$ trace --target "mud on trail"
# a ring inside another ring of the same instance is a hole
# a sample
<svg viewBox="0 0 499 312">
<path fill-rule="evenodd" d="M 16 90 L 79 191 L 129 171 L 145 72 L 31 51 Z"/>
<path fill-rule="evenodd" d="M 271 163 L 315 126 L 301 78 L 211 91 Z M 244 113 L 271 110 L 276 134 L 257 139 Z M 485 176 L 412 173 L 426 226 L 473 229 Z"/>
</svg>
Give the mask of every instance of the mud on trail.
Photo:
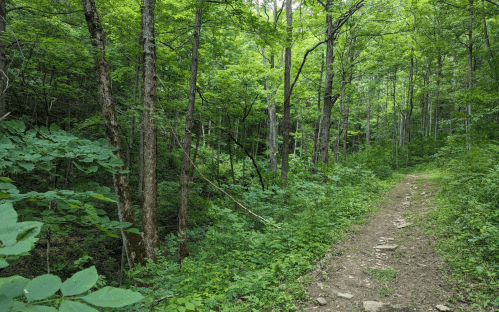
<svg viewBox="0 0 499 312">
<path fill-rule="evenodd" d="M 435 242 L 432 238 L 424 235 L 421 228 L 414 223 L 415 218 L 420 218 L 430 211 L 429 200 L 438 188 L 428 175 L 418 174 L 416 175 L 407 175 L 390 191 L 384 195 L 385 199 L 376 213 L 369 217 L 365 224 L 354 226 L 341 242 L 335 245 L 317 265 L 316 269 L 312 271 L 313 281 L 308 287 L 309 299 L 303 311 L 339 311 L 376 311 L 380 312 L 399 311 L 453 311 L 466 310 L 466 306 L 460 302 L 449 302 L 449 297 L 457 298 L 457 294 L 452 289 L 452 285 L 447 282 L 443 275 L 447 269 L 445 264 L 440 261 L 432 246 Z"/>
</svg>

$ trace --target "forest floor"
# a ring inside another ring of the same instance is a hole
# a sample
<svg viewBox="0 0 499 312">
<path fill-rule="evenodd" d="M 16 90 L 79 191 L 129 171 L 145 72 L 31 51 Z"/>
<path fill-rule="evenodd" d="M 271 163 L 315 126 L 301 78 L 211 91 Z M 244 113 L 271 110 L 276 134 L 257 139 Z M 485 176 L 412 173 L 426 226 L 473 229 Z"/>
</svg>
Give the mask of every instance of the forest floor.
<svg viewBox="0 0 499 312">
<path fill-rule="evenodd" d="M 428 174 L 408 174 L 390 191 L 384 195 L 386 199 L 381 202 L 378 210 L 363 224 L 354 226 L 344 237 L 340 243 L 335 245 L 317 265 L 316 269 L 311 272 L 315 280 L 307 287 L 309 299 L 302 311 L 376 311 L 380 312 L 399 311 L 459 311 L 468 309 L 464 303 L 454 299 L 459 297 L 446 277 L 450 270 L 439 258 L 434 248 L 435 240 L 431 237 L 424 234 L 419 224 L 425 220 L 425 216 L 432 208 L 432 196 L 439 188 Z"/>
</svg>

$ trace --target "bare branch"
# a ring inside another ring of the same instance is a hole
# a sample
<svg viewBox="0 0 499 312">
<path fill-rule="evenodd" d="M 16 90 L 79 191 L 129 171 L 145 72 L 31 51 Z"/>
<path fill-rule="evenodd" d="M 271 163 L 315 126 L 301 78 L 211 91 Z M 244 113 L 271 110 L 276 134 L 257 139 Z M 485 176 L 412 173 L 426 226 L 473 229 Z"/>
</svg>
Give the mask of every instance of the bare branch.
<svg viewBox="0 0 499 312">
<path fill-rule="evenodd" d="M 4 115 L 4 116 L 0 118 L 0 122 L 1 121 L 7 117 L 9 114 L 10 116 L 10 112 L 8 112 L 8 113 Z"/>
</svg>

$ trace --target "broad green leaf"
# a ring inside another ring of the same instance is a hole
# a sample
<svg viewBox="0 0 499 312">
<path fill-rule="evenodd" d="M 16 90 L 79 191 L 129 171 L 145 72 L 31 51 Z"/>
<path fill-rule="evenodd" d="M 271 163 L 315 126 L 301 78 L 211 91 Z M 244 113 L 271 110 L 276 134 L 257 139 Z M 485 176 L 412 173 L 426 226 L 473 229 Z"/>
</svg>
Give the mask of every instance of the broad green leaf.
<svg viewBox="0 0 499 312">
<path fill-rule="evenodd" d="M 3 268 L 7 267 L 9 265 L 5 260 L 1 259 L 1 256 L 0 258 L 0 269 Z"/>
<path fill-rule="evenodd" d="M 59 308 L 59 312 L 97 312 L 99 311 L 85 304 L 75 301 L 63 301 Z"/>
<path fill-rule="evenodd" d="M 12 198 L 11 197 L 11 195 L 4 192 L 0 191 L 0 199 Z"/>
<path fill-rule="evenodd" d="M 10 120 L 8 123 L 9 126 L 16 131 L 20 133 L 22 133 L 25 131 L 26 127 L 24 123 L 24 122 L 17 120 Z"/>
<path fill-rule="evenodd" d="M 4 204 L 0 204 L 0 226 L 4 226 L 10 224 L 16 223 L 17 221 L 17 214 L 13 207 L 14 206 L 10 203 L 6 203 Z"/>
<path fill-rule="evenodd" d="M 30 280 L 20 276 L 10 276 L 12 277 L 0 278 L 0 295 L 4 295 L 11 298 L 14 298 L 23 294 L 23 290 L 28 282 Z"/>
<path fill-rule="evenodd" d="M 58 312 L 57 309 L 56 309 L 52 307 L 36 305 L 31 305 L 33 306 L 28 306 L 20 309 L 17 311 L 26 312 Z"/>
<path fill-rule="evenodd" d="M 35 166 L 31 163 L 17 163 L 17 165 L 23 168 L 27 171 L 29 172 L 29 171 L 33 170 Z"/>
<path fill-rule="evenodd" d="M 87 216 L 89 221 L 94 224 L 98 222 L 98 218 L 99 218 L 96 211 L 95 207 L 92 206 L 88 204 L 84 204 L 85 212 L 89 215 Z"/>
<path fill-rule="evenodd" d="M 128 290 L 106 286 L 99 290 L 81 298 L 87 302 L 96 306 L 103 307 L 121 307 L 129 305 L 137 302 L 143 299 L 143 295 L 139 293 Z"/>
<path fill-rule="evenodd" d="M 8 311 L 12 308 L 14 304 L 14 300 L 12 298 L 2 294 L 1 292 L 0 295 L 0 311 Z"/>
<path fill-rule="evenodd" d="M 61 129 L 59 127 L 57 124 L 54 123 L 50 125 L 50 130 L 51 132 L 55 132 Z"/>
<path fill-rule="evenodd" d="M 127 229 L 123 230 L 125 231 L 139 235 L 141 235 L 141 232 L 136 228 L 129 228 L 131 229 Z"/>
<path fill-rule="evenodd" d="M 93 197 L 100 200 L 107 202 L 115 203 L 117 202 L 113 200 L 108 198 L 105 196 L 101 194 L 96 194 L 98 195 L 94 195 Z"/>
<path fill-rule="evenodd" d="M 98 274 L 95 265 L 89 268 L 75 273 L 72 277 L 68 279 L 62 284 L 61 289 L 63 296 L 69 296 L 78 295 L 90 289 L 94 286 L 98 279 Z"/>
<path fill-rule="evenodd" d="M 5 177 L 0 177 L 0 181 L 4 183 L 13 183 L 14 181 L 9 178 Z"/>
<path fill-rule="evenodd" d="M 46 274 L 35 278 L 29 282 L 24 290 L 26 298 L 28 299 L 28 302 L 32 302 L 32 301 L 45 299 L 51 296 L 57 292 L 62 284 L 61 279 L 57 276 L 49 274 Z"/>
<path fill-rule="evenodd" d="M 33 246 L 32 242 L 27 241 L 23 241 L 15 244 L 11 246 L 0 248 L 0 255 L 7 255 L 5 256 L 14 255 L 21 255 L 31 250 Z"/>
</svg>

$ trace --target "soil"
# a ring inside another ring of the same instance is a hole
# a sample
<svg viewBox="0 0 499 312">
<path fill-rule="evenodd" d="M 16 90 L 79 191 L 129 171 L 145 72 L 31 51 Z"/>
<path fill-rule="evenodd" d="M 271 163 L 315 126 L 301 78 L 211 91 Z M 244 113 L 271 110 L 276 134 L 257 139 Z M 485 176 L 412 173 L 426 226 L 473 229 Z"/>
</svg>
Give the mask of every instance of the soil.
<svg viewBox="0 0 499 312">
<path fill-rule="evenodd" d="M 406 176 L 390 191 L 385 196 L 377 212 L 370 216 L 365 224 L 353 226 L 352 231 L 344 235 L 345 239 L 335 245 L 317 265 L 317 267 L 312 273 L 314 280 L 308 287 L 309 299 L 302 311 L 377 311 L 381 312 L 396 311 L 443 311 L 446 306 L 451 311 L 468 310 L 464 303 L 453 299 L 459 297 L 445 277 L 448 268 L 439 258 L 434 249 L 435 239 L 425 235 L 415 219 L 424 220 L 424 215 L 431 210 L 431 198 L 438 188 L 429 175 L 418 174 Z M 366 305 L 366 301 L 379 302 L 378 307 Z M 375 248 L 381 245 L 393 245 L 388 249 Z"/>
</svg>

